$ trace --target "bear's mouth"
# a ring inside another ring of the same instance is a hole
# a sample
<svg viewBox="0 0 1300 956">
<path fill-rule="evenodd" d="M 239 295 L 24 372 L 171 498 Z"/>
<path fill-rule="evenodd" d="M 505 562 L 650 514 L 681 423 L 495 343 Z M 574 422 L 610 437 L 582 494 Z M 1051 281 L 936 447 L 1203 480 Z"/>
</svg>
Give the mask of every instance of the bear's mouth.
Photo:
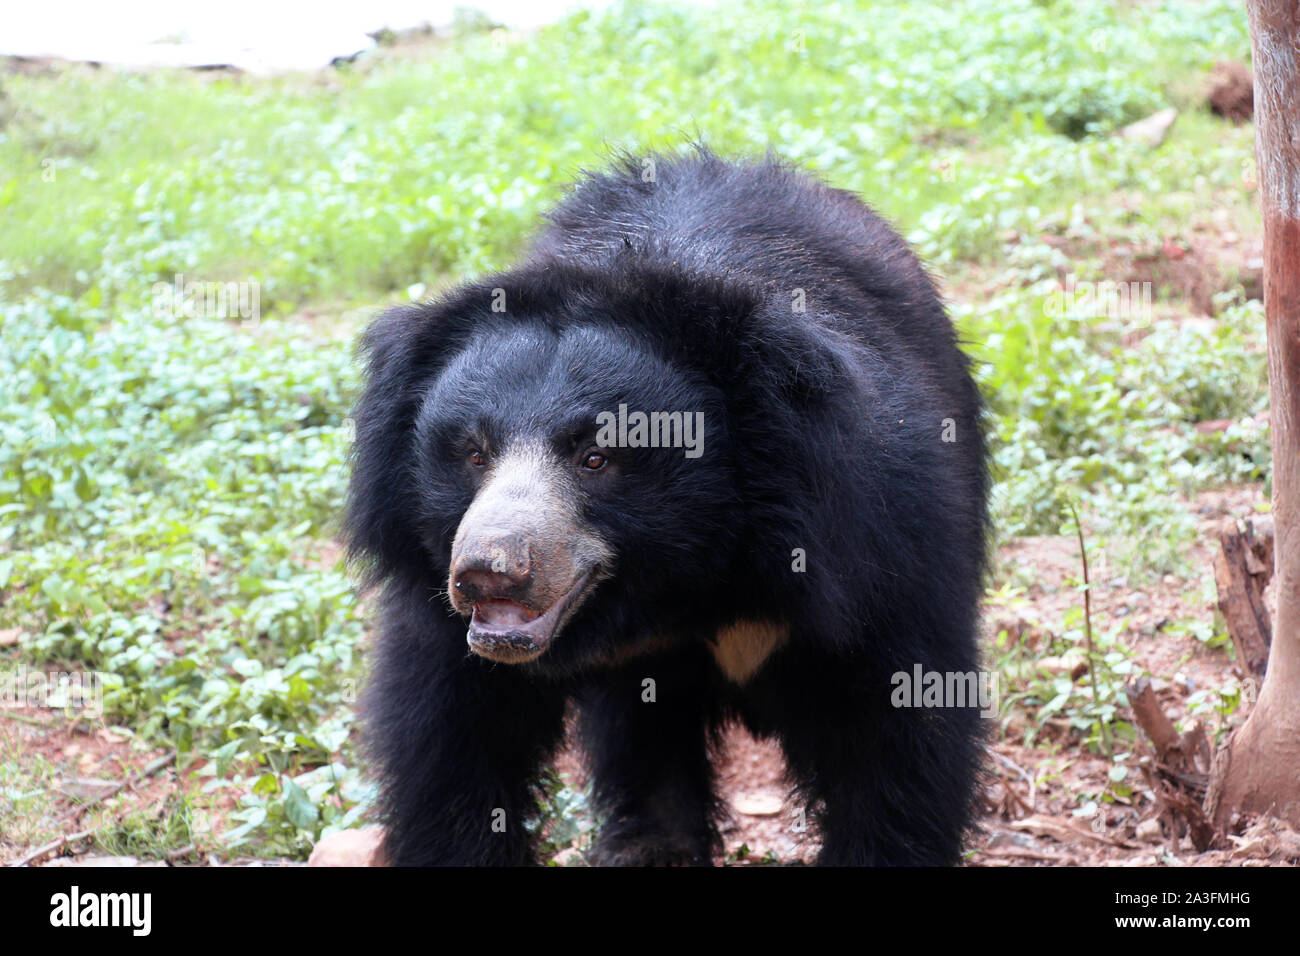
<svg viewBox="0 0 1300 956">
<path fill-rule="evenodd" d="M 467 638 L 470 650 L 477 655 L 502 663 L 524 663 L 535 659 L 546 651 L 553 639 L 597 581 L 597 569 L 593 568 L 579 577 L 575 584 L 548 609 L 541 611 L 519 602 L 502 599 L 486 599 L 474 603 Z"/>
</svg>

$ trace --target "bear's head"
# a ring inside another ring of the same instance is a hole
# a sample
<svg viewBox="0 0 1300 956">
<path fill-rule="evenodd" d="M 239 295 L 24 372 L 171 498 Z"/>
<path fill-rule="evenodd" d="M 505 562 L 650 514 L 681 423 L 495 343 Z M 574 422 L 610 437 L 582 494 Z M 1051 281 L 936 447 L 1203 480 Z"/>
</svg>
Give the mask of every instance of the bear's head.
<svg viewBox="0 0 1300 956">
<path fill-rule="evenodd" d="M 418 507 L 430 518 L 428 545 L 439 548 L 438 532 L 456 524 L 449 555 L 447 587 L 451 606 L 467 620 L 469 649 L 482 656 L 506 663 L 530 661 L 546 653 L 601 585 L 632 576 L 641 594 L 658 584 L 662 600 L 674 600 L 672 568 L 696 570 L 716 557 L 708 528 L 717 522 L 717 509 L 706 516 L 689 503 L 727 501 L 730 482 L 720 404 L 709 388 L 619 331 L 585 323 L 556 328 L 531 322 L 481 327 L 428 386 L 415 420 L 413 447 Z"/>
<path fill-rule="evenodd" d="M 504 286 L 505 312 L 492 311 L 502 287 L 485 280 L 430 305 L 399 308 L 381 316 L 367 333 L 368 378 L 356 415 L 357 434 L 349 525 L 352 550 L 372 560 L 372 578 L 417 588 L 463 620 L 469 651 L 495 661 L 563 673 L 693 633 L 709 633 L 730 616 L 726 586 L 744 519 L 738 490 L 730 408 L 719 381 L 690 360 L 690 336 L 674 335 L 668 348 L 640 295 L 613 305 L 573 296 L 570 278 L 564 298 L 545 300 L 546 282 L 521 292 L 517 284 Z"/>
</svg>

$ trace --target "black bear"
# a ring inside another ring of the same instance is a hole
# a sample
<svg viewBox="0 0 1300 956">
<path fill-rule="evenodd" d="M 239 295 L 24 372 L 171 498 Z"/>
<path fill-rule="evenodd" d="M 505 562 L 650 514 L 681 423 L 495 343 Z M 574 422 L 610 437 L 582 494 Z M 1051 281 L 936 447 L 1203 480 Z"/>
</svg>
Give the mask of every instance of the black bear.
<svg viewBox="0 0 1300 956">
<path fill-rule="evenodd" d="M 983 749 L 980 716 L 973 702 L 922 707 L 898 686 L 901 675 L 973 675 L 978 667 L 977 608 L 986 553 L 987 471 L 979 393 L 934 284 L 905 242 L 859 200 L 775 159 L 733 164 L 701 148 L 690 154 L 619 159 L 608 172 L 588 176 L 549 214 L 549 224 L 518 267 L 453 289 L 435 302 L 396 308 L 377 318 L 363 337 L 367 379 L 355 412 L 356 436 L 347 528 L 351 552 L 383 590 L 371 678 L 362 709 L 381 792 L 390 864 L 516 865 L 534 862 L 528 822 L 537 812 L 537 780 L 564 735 L 569 707 L 587 760 L 600 829 L 590 857 L 595 864 L 710 864 L 720 845 L 710 756 L 728 719 L 780 742 L 800 806 L 821 835 L 820 864 L 950 864 L 959 861 Z"/>
</svg>

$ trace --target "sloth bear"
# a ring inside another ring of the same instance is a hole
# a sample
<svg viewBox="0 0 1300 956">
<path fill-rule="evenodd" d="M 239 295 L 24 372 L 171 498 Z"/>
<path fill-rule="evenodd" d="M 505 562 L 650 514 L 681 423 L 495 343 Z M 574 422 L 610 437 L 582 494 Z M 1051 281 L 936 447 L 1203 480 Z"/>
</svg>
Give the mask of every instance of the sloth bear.
<svg viewBox="0 0 1300 956">
<path fill-rule="evenodd" d="M 915 707 L 895 693 L 899 674 L 973 674 L 977 666 L 977 605 L 986 555 L 987 475 L 980 397 L 934 284 L 903 240 L 857 198 L 776 160 L 730 163 L 701 148 L 692 154 L 619 159 L 608 172 L 587 176 L 548 216 L 549 224 L 517 268 L 457 287 L 432 303 L 398 307 L 378 317 L 363 336 L 367 378 L 354 414 L 356 433 L 346 535 L 370 585 L 383 585 L 372 673 L 362 708 L 386 826 L 383 854 L 390 864 L 518 865 L 532 862 L 539 778 L 572 721 L 587 759 L 599 831 L 589 859 L 598 865 L 710 864 L 720 845 L 711 756 L 729 719 L 781 744 L 800 811 L 820 834 L 822 865 L 937 865 L 958 862 L 983 747 L 976 705 Z"/>
</svg>

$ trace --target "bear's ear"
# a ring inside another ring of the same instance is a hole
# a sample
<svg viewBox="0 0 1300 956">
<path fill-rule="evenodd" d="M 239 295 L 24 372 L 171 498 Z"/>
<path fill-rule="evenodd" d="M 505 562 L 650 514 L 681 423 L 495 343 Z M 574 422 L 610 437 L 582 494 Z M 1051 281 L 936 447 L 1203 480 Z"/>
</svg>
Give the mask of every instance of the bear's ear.
<svg viewBox="0 0 1300 956">
<path fill-rule="evenodd" d="M 619 258 L 611 278 L 605 279 L 614 291 L 609 297 L 609 312 L 646 335 L 663 355 L 701 372 L 727 395 L 775 398 L 801 405 L 823 401 L 845 382 L 844 337 L 832 334 L 822 324 L 786 308 L 784 300 L 774 300 L 768 290 L 745 280 L 694 274 L 661 265 L 648 267 L 635 255 Z"/>
<path fill-rule="evenodd" d="M 361 338 L 359 353 L 364 363 L 364 385 L 353 412 L 355 439 L 351 455 L 352 473 L 344 529 L 349 558 L 362 564 L 365 584 L 370 585 L 399 573 L 427 574 L 427 556 L 416 529 L 414 488 L 411 471 L 411 431 L 425 391 L 449 357 L 470 319 L 460 297 L 454 296 L 435 303 L 396 307 L 375 318 Z"/>
<path fill-rule="evenodd" d="M 762 405 L 776 398 L 797 407 L 820 406 L 847 382 L 847 365 L 842 336 L 836 336 L 811 317 L 789 313 L 781 305 L 764 300 L 763 292 L 742 286 L 704 284 L 693 300 L 680 306 L 676 313 L 691 317 L 691 325 L 683 325 L 676 334 L 683 360 L 690 364 L 693 356 L 709 356 L 702 369 L 728 396 L 750 396 Z"/>
<path fill-rule="evenodd" d="M 851 346 L 844 337 L 831 332 L 825 327 L 789 314 L 780 306 L 765 305 L 748 316 L 737 338 L 741 343 L 740 354 L 731 369 L 734 377 L 733 388 L 746 388 L 746 393 L 780 398 L 796 407 L 807 409 L 824 405 L 835 393 L 844 389 L 851 380 Z"/>
</svg>

